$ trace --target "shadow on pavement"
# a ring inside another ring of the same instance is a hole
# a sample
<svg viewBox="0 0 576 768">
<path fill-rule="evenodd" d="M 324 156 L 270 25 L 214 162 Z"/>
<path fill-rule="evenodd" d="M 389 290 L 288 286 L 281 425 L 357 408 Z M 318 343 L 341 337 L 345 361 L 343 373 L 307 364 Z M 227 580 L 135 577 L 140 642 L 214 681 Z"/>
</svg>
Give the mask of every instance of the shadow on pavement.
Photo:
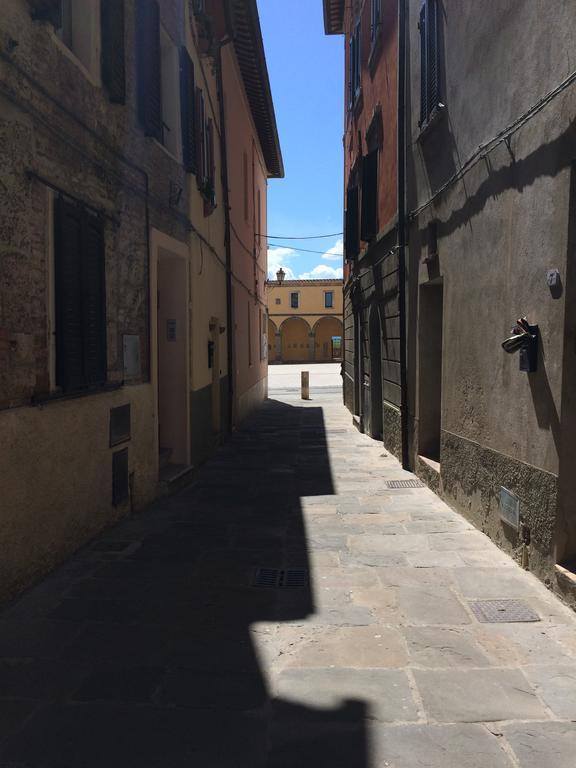
<svg viewBox="0 0 576 768">
<path fill-rule="evenodd" d="M 369 768 L 365 702 L 348 700 L 322 710 L 276 697 L 254 649 L 254 623 L 263 621 L 272 626 L 260 644 L 267 659 L 279 655 L 274 625 L 289 622 L 297 625 L 315 613 L 313 582 L 294 588 L 254 586 L 256 568 L 310 570 L 308 548 L 300 498 L 334 494 L 322 410 L 269 401 L 202 470 L 195 486 L 111 528 L 0 615 L 0 766 L 15 768 L 316 768 L 327 766 Z"/>
</svg>

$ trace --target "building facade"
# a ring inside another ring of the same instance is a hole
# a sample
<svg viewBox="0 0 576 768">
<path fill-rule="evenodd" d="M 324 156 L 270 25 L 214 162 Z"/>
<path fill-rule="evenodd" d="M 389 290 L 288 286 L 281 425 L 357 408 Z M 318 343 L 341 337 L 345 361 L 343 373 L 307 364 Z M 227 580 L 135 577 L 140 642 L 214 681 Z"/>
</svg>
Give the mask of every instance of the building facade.
<svg viewBox="0 0 576 768">
<path fill-rule="evenodd" d="M 267 255 L 267 178 L 282 178 L 284 171 L 259 22 L 256 0 L 231 0 L 227 3 L 231 42 L 222 46 L 222 72 L 225 115 L 229 116 L 226 140 L 229 215 L 230 303 L 234 337 L 230 364 L 232 372 L 232 423 L 236 427 L 267 395 L 266 296 Z"/>
<path fill-rule="evenodd" d="M 200 3 L 182 0 L 6 0 L 0 24 L 0 302 L 0 599 L 14 593 L 42 574 L 104 526 L 146 504 L 185 476 L 213 450 L 231 427 L 229 360 L 236 335 L 230 305 L 230 273 L 228 198 L 240 180 L 227 175 L 221 50 L 231 31 L 233 0 Z"/>
<path fill-rule="evenodd" d="M 574 342 L 575 189 L 576 31 L 574 8 L 561 5 L 543 26 L 536 4 L 525 0 L 483 12 L 474 4 L 450 5 L 440 0 L 407 2 L 407 217 L 409 224 L 409 292 L 408 377 L 411 418 L 410 445 L 411 466 L 448 501 L 540 577 L 562 588 L 562 565 L 572 569 L 576 554 L 574 443 L 576 352 Z M 537 339 L 525 339 L 526 347 L 508 354 L 501 345 L 522 316 L 527 318 Z"/>
<path fill-rule="evenodd" d="M 267 335 L 269 363 L 306 362 L 333 362 L 342 360 L 343 312 L 343 281 L 337 279 L 315 280 L 285 280 L 282 269 L 278 271 L 276 281 L 268 281 L 268 326 Z"/>
<path fill-rule="evenodd" d="M 576 537 L 573 483 L 576 354 L 574 344 L 574 158 L 576 154 L 576 61 L 573 54 L 576 32 L 573 9 L 564 6 L 542 26 L 536 6 L 527 0 L 487 11 L 471 4 L 452 6 L 442 0 L 368 0 L 347 5 L 339 0 L 324 0 L 326 32 L 345 35 L 347 99 L 345 153 L 347 280 L 345 286 L 345 400 L 363 428 L 383 443 L 445 499 L 537 575 L 574 600 Z M 374 103 L 391 98 L 382 112 L 384 138 L 374 175 L 365 121 L 375 112 Z M 383 164 L 386 136 L 395 144 L 396 163 Z M 382 179 L 391 193 L 389 213 L 383 212 Z M 383 34 L 379 57 L 374 58 L 374 37 Z M 378 81 L 381 67 L 388 74 Z"/>
<path fill-rule="evenodd" d="M 397 456 L 401 454 L 401 414 L 403 406 L 400 357 L 400 319 L 397 182 L 398 28 L 397 0 L 373 0 L 345 3 L 340 0 L 324 0 L 325 31 L 329 34 L 343 35 L 345 47 L 345 108 L 344 157 L 345 213 L 344 356 L 343 378 L 345 403 L 356 416 L 361 429 L 384 442 Z"/>
</svg>

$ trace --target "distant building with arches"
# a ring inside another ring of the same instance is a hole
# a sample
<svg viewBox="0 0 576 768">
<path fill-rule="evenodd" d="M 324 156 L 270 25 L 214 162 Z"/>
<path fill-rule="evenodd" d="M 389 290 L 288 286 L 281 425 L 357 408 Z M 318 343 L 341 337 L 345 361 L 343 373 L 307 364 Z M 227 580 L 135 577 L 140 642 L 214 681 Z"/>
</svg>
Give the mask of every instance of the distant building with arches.
<svg viewBox="0 0 576 768">
<path fill-rule="evenodd" d="M 343 336 L 343 279 L 285 280 L 283 270 L 277 272 L 277 280 L 268 282 L 267 300 L 268 308 L 268 360 L 269 364 L 304 362 L 332 362 L 341 360 Z"/>
</svg>

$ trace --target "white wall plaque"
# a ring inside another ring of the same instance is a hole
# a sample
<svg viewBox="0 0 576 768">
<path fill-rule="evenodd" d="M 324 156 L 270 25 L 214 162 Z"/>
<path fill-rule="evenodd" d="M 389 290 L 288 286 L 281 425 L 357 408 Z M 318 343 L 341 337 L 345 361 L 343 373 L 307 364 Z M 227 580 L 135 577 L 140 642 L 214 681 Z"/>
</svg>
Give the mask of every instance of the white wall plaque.
<svg viewBox="0 0 576 768">
<path fill-rule="evenodd" d="M 500 519 L 505 523 L 516 530 L 519 530 L 520 520 L 520 499 L 504 487 L 500 487 Z"/>
</svg>

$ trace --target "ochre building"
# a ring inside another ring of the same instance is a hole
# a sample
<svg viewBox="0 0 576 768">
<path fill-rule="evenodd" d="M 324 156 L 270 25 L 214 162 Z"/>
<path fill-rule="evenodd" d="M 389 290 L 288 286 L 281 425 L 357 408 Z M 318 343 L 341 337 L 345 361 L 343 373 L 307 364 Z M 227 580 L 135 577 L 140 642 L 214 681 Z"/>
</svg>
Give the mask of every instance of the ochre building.
<svg viewBox="0 0 576 768">
<path fill-rule="evenodd" d="M 311 361 L 318 362 L 330 362 L 341 359 L 343 326 L 342 322 L 343 306 L 343 281 L 339 279 L 311 280 L 284 280 L 283 271 L 279 270 L 276 281 L 268 282 L 268 363 L 299 362 Z"/>
</svg>

